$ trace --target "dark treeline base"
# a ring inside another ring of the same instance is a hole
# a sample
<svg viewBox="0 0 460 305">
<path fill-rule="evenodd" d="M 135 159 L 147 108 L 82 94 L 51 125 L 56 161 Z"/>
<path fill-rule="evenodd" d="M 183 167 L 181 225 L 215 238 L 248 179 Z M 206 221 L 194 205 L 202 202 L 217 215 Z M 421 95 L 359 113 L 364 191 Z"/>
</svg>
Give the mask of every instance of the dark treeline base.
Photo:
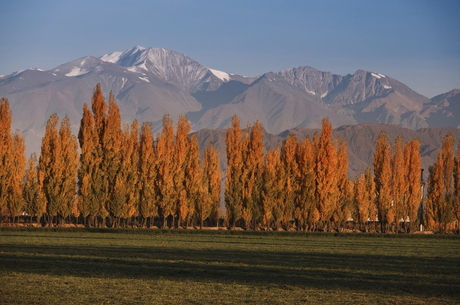
<svg viewBox="0 0 460 305">
<path fill-rule="evenodd" d="M 50 217 L 46 214 L 41 217 L 32 216 L 24 216 L 12 217 L 8 215 L 0 215 L 0 227 L 22 227 L 31 228 L 35 227 L 62 228 L 115 229 L 187 229 L 222 230 L 255 232 L 259 231 L 282 232 L 341 233 L 357 233 L 380 234 L 384 235 L 389 234 L 396 234 L 427 233 L 422 235 L 435 233 L 448 234 L 460 234 L 458 224 L 454 223 L 445 230 L 423 231 L 413 223 L 403 222 L 382 228 L 381 222 L 375 221 L 369 221 L 363 224 L 351 221 L 347 221 L 342 223 L 336 223 L 332 222 L 325 224 L 320 221 L 316 223 L 308 223 L 301 225 L 294 219 L 289 222 L 287 226 L 285 225 L 277 227 L 247 226 L 243 219 L 238 221 L 232 227 L 224 217 L 217 220 L 206 219 L 202 225 L 195 220 L 191 220 L 184 224 L 179 225 L 176 217 L 170 216 L 165 219 L 161 217 L 154 217 L 144 218 L 140 216 L 128 218 L 105 217 L 80 217 L 71 216 L 64 218 L 60 216 L 56 216 Z"/>
</svg>

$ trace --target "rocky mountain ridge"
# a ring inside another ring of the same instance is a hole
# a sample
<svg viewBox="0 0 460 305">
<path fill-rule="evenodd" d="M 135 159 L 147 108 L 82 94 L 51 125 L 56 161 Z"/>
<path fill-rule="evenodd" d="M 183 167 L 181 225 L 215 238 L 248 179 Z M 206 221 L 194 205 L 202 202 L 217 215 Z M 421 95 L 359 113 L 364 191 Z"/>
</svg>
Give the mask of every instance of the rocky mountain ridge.
<svg viewBox="0 0 460 305">
<path fill-rule="evenodd" d="M 121 111 L 123 123 L 130 123 L 135 119 L 141 122 L 148 121 L 152 123 L 156 132 L 161 129 L 161 119 L 167 112 L 175 122 L 178 116 L 185 113 L 191 122 L 192 130 L 227 128 L 234 113 L 238 115 L 243 125 L 259 120 L 270 134 L 276 134 L 296 128 L 319 128 L 323 117 L 328 117 L 334 127 L 367 123 L 384 123 L 412 129 L 446 126 L 460 127 L 460 90 L 456 89 L 430 99 L 417 93 L 402 83 L 388 76 L 375 72 L 359 70 L 354 73 L 343 76 L 317 70 L 311 67 L 299 67 L 277 72 L 270 72 L 254 77 L 245 77 L 209 68 L 182 54 L 168 49 L 135 47 L 122 52 L 115 52 L 98 57 L 88 56 L 64 64 L 54 69 L 46 71 L 31 69 L 0 77 L 0 96 L 9 99 L 13 115 L 13 127 L 23 132 L 26 138 L 27 152 L 38 151 L 46 122 L 54 112 L 61 118 L 68 114 L 75 135 L 78 131 L 84 103 L 90 103 L 92 92 L 97 83 L 101 84 L 103 92 L 108 96 L 109 91 L 113 92 Z"/>
</svg>

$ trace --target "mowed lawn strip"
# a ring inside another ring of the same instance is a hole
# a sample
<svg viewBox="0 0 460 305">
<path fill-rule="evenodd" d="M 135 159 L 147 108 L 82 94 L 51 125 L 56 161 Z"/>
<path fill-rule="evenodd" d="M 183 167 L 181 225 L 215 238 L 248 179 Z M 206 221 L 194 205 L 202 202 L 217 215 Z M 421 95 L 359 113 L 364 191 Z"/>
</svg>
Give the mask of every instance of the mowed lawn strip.
<svg viewBox="0 0 460 305">
<path fill-rule="evenodd" d="M 341 236 L 286 234 L 281 235 L 257 234 L 232 235 L 226 234 L 128 234 L 114 230 L 107 233 L 80 231 L 54 231 L 36 229 L 31 231 L 0 231 L 0 303 L 72 304 L 92 302 L 112 304 L 143 303 L 159 304 L 178 303 L 196 304 L 211 303 L 233 304 L 240 303 L 331 303 L 436 304 L 460 302 L 460 238 L 392 238 Z"/>
</svg>

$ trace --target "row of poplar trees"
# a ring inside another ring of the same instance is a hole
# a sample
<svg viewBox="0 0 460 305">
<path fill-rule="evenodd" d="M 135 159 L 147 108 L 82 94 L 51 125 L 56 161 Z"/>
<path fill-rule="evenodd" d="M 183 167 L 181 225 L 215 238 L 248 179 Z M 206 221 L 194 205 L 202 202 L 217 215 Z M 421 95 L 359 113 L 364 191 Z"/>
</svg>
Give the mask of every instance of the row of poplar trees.
<svg viewBox="0 0 460 305">
<path fill-rule="evenodd" d="M 441 232 L 456 230 L 460 234 L 459 224 L 460 220 L 460 140 L 457 147 L 457 156 L 454 155 L 454 146 L 455 142 L 452 134 L 449 134 L 444 137 L 441 148 L 438 152 L 437 159 L 433 165 L 429 169 L 429 174 L 427 184 L 427 194 L 425 202 L 425 222 L 427 226 Z"/>
<path fill-rule="evenodd" d="M 231 125 L 226 134 L 227 170 L 225 184 L 225 202 L 230 227 L 235 227 L 238 222 L 243 222 L 246 228 L 257 228 L 258 224 L 267 229 L 287 229 L 295 227 L 299 230 L 308 230 L 317 229 L 330 230 L 334 225 L 339 227 L 349 220 L 354 196 L 352 182 L 348 178 L 348 154 L 345 140 L 332 139 L 332 127 L 327 118 L 323 120 L 321 134 L 315 134 L 312 140 L 308 137 L 300 142 L 292 134 L 277 148 L 269 150 L 265 156 L 262 138 L 264 128 L 258 122 L 242 131 L 238 118 L 234 115 Z"/>
<path fill-rule="evenodd" d="M 458 147 L 457 158 L 454 154 L 454 138 L 452 134 L 448 134 L 443 138 L 436 162 L 430 167 L 427 183 L 425 184 L 421 167 L 420 145 L 418 140 L 413 139 L 405 143 L 400 135 L 395 140 L 392 151 L 386 133 L 381 132 L 377 138 L 373 160 L 374 172 L 374 184 L 370 178 L 370 170 L 359 178 L 358 185 L 362 190 L 358 193 L 365 193 L 365 189 L 370 190 L 375 202 L 377 213 L 365 214 L 359 217 L 368 217 L 372 220 L 378 220 L 383 231 L 390 229 L 394 231 L 402 224 L 404 231 L 414 230 L 416 224 L 423 224 L 426 228 L 441 232 L 457 230 L 460 234 L 458 226 L 460 219 L 460 141 Z M 372 208 L 372 200 L 368 200 L 369 195 L 365 195 L 366 200 Z"/>
<path fill-rule="evenodd" d="M 332 138 L 332 127 L 327 118 L 323 120 L 321 134 L 315 134 L 312 140 L 308 137 L 299 142 L 295 136 L 291 135 L 283 142 L 281 148 L 270 149 L 265 156 L 262 138 L 263 128 L 261 124 L 257 122 L 252 126 L 248 126 L 245 131 L 241 130 L 239 119 L 235 115 L 232 120 L 232 126 L 227 130 L 226 139 L 227 161 L 228 166 L 225 184 L 225 200 L 230 226 L 235 226 L 237 222 L 243 220 L 246 227 L 257 228 L 258 222 L 267 229 L 288 229 L 293 226 L 292 219 L 297 229 L 306 230 L 315 229 L 318 224 L 325 230 L 331 229 L 334 223 L 338 228 L 349 219 L 353 200 L 353 184 L 348 178 L 348 158 L 346 142 Z"/>
<path fill-rule="evenodd" d="M 421 224 L 441 231 L 448 224 L 458 223 L 460 216 L 460 160 L 454 158 L 453 149 L 454 140 L 451 133 L 444 138 L 437 162 L 430 169 L 426 203 L 424 199 L 424 187 L 421 166 L 420 143 L 414 138 L 405 144 L 401 136 L 397 136 L 392 149 L 385 131 L 380 133 L 375 144 L 375 152 L 373 158 L 373 172 L 370 166 L 354 179 L 349 179 L 347 174 L 348 158 L 346 142 L 332 137 L 332 127 L 327 118 L 323 120 L 321 134 L 315 134 L 311 140 L 308 136 L 301 142 L 292 134 L 283 142 L 281 148 L 270 149 L 265 156 L 262 138 L 264 128 L 258 122 L 242 131 L 238 118 L 234 115 L 231 126 L 226 133 L 227 170 L 225 184 L 225 200 L 228 220 L 231 227 L 241 224 L 247 228 L 257 229 L 259 225 L 267 229 L 292 228 L 299 230 L 341 230 L 345 227 L 368 231 L 393 232 L 414 230 Z"/>
<path fill-rule="evenodd" d="M 168 115 L 163 116 L 163 129 L 154 140 L 151 123 L 143 123 L 140 129 L 136 121 L 122 129 L 120 112 L 113 95 L 109 94 L 108 109 L 99 84 L 92 95 L 91 110 L 85 103 L 78 138 L 72 135 L 68 116 L 59 125 L 59 118 L 55 114 L 48 120 L 39 160 L 34 153 L 26 164 L 24 140 L 18 131 L 11 134 L 11 115 L 7 99 L 0 99 L 0 213 L 12 216 L 13 220 L 24 212 L 47 224 L 67 219 L 79 220 L 89 226 L 123 226 L 134 220 L 141 226 L 152 226 L 156 220 L 162 227 L 171 226 L 186 226 L 193 222 L 202 225 L 205 220 L 214 225 L 218 222 L 221 182 L 221 172 L 218 153 L 211 143 L 205 148 L 201 159 L 196 135 L 190 136 L 190 123 L 184 115 L 179 117 L 175 135 L 172 121 Z M 384 131 L 380 133 L 376 142 L 372 170 L 370 166 L 354 179 L 348 179 L 348 156 L 346 142 L 332 137 L 332 127 L 327 118 L 323 120 L 321 132 L 300 141 L 292 134 L 278 147 L 265 152 L 263 141 L 263 126 L 258 122 L 242 131 L 238 116 L 234 116 L 226 135 L 227 170 L 225 177 L 225 221 L 229 227 L 241 226 L 247 229 L 258 229 L 337 230 L 347 227 L 361 230 L 396 231 L 414 230 L 420 223 L 439 231 L 447 231 L 459 222 L 460 214 L 460 151 L 454 156 L 454 137 L 450 134 L 444 138 L 435 163 L 430 167 L 426 190 L 422 181 L 420 147 L 418 140 L 404 141 L 399 135 L 392 148 Z"/>
<path fill-rule="evenodd" d="M 217 220 L 219 211 L 221 176 L 218 153 L 211 143 L 204 150 L 202 161 L 196 135 L 189 136 L 190 124 L 185 116 L 179 116 L 175 135 L 172 121 L 167 114 L 163 119 L 163 130 L 154 141 L 151 123 L 143 123 L 140 130 L 136 121 L 122 129 L 120 111 L 111 92 L 108 101 L 108 111 L 99 83 L 94 90 L 91 102 L 91 111 L 85 103 L 78 138 L 72 135 L 70 123 L 67 116 L 62 120 L 60 128 L 58 115 L 52 115 L 47 123 L 39 160 L 32 154 L 26 166 L 24 139 L 17 132 L 10 134 L 11 116 L 8 101 L 2 98 L 0 107 L 1 131 L 0 156 L 1 160 L 0 185 L 0 211 L 12 216 L 13 220 L 24 212 L 49 225 L 64 219 L 81 219 L 85 225 L 95 226 L 106 225 L 108 219 L 111 226 L 121 226 L 134 219 L 140 220 L 142 226 L 154 224 L 154 217 L 161 218 L 162 226 L 166 226 L 168 217 L 173 223 L 177 218 L 177 226 L 188 225 L 192 220 L 202 225 L 206 219 Z M 78 153 L 78 141 L 82 150 Z"/>
</svg>

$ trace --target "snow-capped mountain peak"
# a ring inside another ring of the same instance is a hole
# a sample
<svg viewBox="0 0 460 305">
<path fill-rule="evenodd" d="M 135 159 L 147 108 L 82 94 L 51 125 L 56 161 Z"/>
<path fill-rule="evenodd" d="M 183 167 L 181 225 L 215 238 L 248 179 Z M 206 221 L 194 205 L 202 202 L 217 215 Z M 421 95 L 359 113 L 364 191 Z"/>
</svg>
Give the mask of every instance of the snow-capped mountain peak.
<svg viewBox="0 0 460 305">
<path fill-rule="evenodd" d="M 138 59 L 145 52 L 146 48 L 138 45 L 123 52 L 119 51 L 103 55 L 99 58 L 103 61 L 114 63 L 115 63 L 124 67 L 128 67 L 135 66 Z"/>
<path fill-rule="evenodd" d="M 120 58 L 123 53 L 124 52 L 116 51 L 118 52 L 109 53 L 111 54 L 106 54 L 100 57 L 101 60 L 107 62 L 113 63 L 117 63 L 120 59 Z"/>
<path fill-rule="evenodd" d="M 57 73 L 61 73 L 68 77 L 72 77 L 84 75 L 92 71 L 98 67 L 102 63 L 98 58 L 91 56 L 88 56 L 81 58 L 62 65 L 51 71 Z"/>
<path fill-rule="evenodd" d="M 100 60 L 107 62 L 114 63 L 126 68 L 128 71 L 143 74 L 151 74 L 163 81 L 175 85 L 185 91 L 191 93 L 211 87 L 215 89 L 220 86 L 222 82 L 226 82 L 230 80 L 230 74 L 217 70 L 207 68 L 184 54 L 162 48 L 145 48 L 140 46 L 136 46 L 123 52 L 115 52 L 101 56 Z"/>
<path fill-rule="evenodd" d="M 230 80 L 230 75 L 228 73 L 218 70 L 209 68 L 209 69 L 213 74 L 214 75 L 223 81 L 226 82 Z"/>
</svg>

